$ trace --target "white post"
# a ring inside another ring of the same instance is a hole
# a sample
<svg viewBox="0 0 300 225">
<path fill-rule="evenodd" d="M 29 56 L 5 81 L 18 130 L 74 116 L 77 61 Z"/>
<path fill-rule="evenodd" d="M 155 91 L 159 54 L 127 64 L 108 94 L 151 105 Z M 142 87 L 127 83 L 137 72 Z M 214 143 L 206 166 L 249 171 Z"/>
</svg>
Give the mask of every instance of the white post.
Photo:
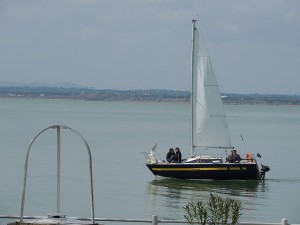
<svg viewBox="0 0 300 225">
<path fill-rule="evenodd" d="M 61 195 L 60 190 L 60 179 L 61 174 L 60 170 L 61 166 L 61 152 L 60 148 L 61 144 L 60 133 L 60 126 L 57 126 L 57 213 L 60 214 L 60 199 Z"/>
<path fill-rule="evenodd" d="M 158 225 L 158 217 L 154 215 L 152 217 L 152 225 Z"/>
<path fill-rule="evenodd" d="M 281 221 L 281 225 L 288 225 L 288 220 L 285 218 L 284 217 Z"/>
</svg>

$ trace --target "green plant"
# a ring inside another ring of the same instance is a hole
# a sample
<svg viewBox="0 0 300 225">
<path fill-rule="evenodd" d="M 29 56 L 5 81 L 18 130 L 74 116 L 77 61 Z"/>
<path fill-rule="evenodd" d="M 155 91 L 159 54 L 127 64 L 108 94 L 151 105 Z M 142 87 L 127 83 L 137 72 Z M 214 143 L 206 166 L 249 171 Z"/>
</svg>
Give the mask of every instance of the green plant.
<svg viewBox="0 0 300 225">
<path fill-rule="evenodd" d="M 193 224 L 195 220 L 197 223 L 198 224 L 205 225 L 207 222 L 207 211 L 205 208 L 205 207 L 201 201 L 200 201 L 195 204 L 193 203 L 188 203 L 184 208 L 186 212 L 186 213 L 184 216 L 187 221 L 191 224 Z"/>
<path fill-rule="evenodd" d="M 189 203 L 184 207 L 185 213 L 184 218 L 191 224 L 197 224 L 201 225 L 210 224 L 214 225 L 219 224 L 228 224 L 229 219 L 231 219 L 231 225 L 236 224 L 241 215 L 242 204 L 240 201 L 228 198 L 224 199 L 221 197 L 210 193 L 210 197 L 207 203 L 205 205 L 201 200 L 196 203 Z"/>
</svg>

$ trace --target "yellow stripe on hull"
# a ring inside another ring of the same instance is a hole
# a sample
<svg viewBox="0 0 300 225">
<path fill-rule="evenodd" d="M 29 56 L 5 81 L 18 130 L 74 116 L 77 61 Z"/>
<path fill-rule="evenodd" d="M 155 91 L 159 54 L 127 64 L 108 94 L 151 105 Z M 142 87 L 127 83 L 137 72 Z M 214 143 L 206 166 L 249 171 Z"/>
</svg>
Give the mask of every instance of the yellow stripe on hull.
<svg viewBox="0 0 300 225">
<path fill-rule="evenodd" d="M 232 170 L 244 170 L 244 171 L 248 169 L 245 167 L 231 167 L 233 168 L 227 167 L 229 168 L 225 167 L 220 167 L 222 168 L 214 167 L 208 168 L 210 167 L 206 168 L 152 168 L 152 170 L 157 171 L 219 171 L 223 170 L 221 171 Z"/>
</svg>

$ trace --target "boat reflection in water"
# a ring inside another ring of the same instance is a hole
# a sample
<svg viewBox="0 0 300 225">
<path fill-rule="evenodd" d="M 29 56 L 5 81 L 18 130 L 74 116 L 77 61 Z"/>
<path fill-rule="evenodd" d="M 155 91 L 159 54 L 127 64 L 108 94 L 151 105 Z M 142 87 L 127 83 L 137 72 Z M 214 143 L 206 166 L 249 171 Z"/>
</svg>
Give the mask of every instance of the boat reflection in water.
<svg viewBox="0 0 300 225">
<path fill-rule="evenodd" d="M 232 198 L 241 201 L 243 205 L 243 219 L 250 220 L 258 215 L 253 215 L 253 212 L 257 210 L 258 207 L 263 207 L 266 198 L 268 197 L 268 191 L 269 187 L 268 183 L 263 180 L 225 180 L 184 180 L 159 177 L 149 182 L 148 185 L 149 195 L 151 204 L 151 208 L 159 214 L 160 210 L 166 212 L 160 207 L 177 209 L 178 213 L 178 219 L 182 219 L 184 214 L 183 207 L 189 202 L 193 202 L 202 201 L 206 202 L 209 198 L 210 193 L 217 194 L 224 198 Z M 174 218 L 174 215 L 171 214 L 164 218 L 168 219 Z"/>
</svg>

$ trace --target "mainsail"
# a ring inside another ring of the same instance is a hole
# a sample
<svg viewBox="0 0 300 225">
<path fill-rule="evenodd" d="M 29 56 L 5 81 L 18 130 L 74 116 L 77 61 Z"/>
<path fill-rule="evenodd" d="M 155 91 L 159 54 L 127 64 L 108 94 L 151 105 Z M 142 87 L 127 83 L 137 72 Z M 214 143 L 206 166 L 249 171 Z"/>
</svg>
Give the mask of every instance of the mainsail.
<svg viewBox="0 0 300 225">
<path fill-rule="evenodd" d="M 212 65 L 211 60 L 205 47 L 204 42 L 200 36 L 198 31 L 194 24 L 193 40 L 192 67 L 192 137 L 192 144 L 193 148 L 197 146 L 207 147 L 228 148 L 232 148 L 225 112 L 223 106 L 219 88 Z"/>
</svg>

